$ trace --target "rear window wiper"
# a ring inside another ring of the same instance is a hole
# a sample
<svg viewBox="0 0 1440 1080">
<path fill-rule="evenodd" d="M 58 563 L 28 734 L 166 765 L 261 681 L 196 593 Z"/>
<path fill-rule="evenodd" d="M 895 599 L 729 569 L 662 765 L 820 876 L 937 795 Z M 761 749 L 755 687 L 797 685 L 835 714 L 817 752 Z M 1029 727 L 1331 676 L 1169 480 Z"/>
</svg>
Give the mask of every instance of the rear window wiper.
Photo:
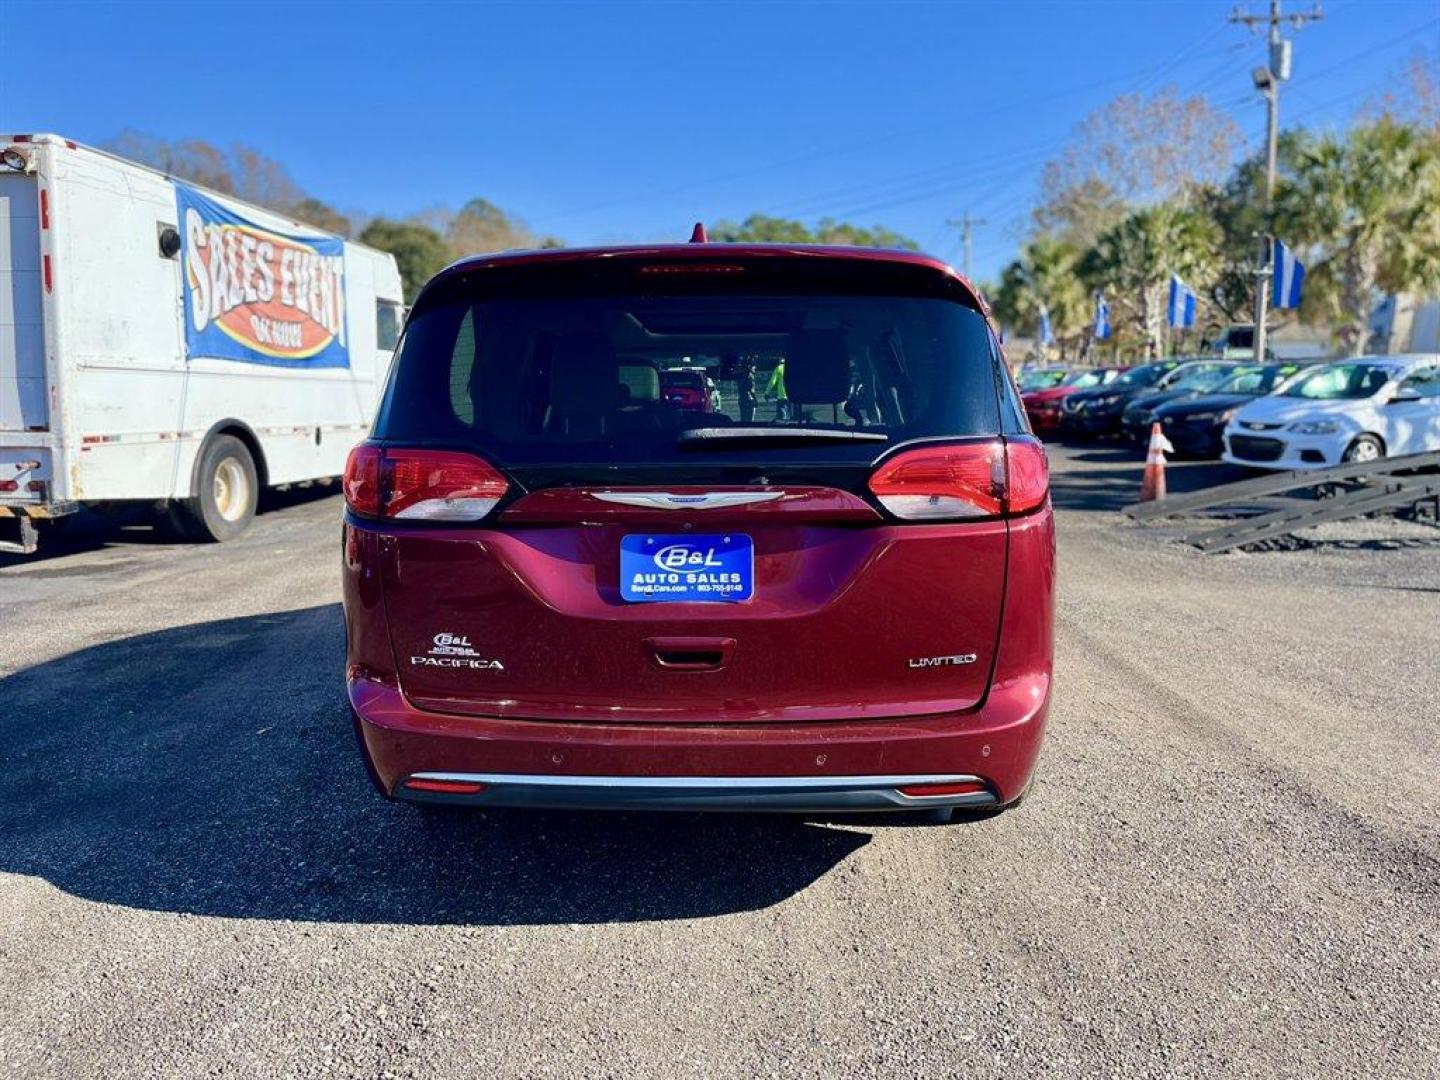
<svg viewBox="0 0 1440 1080">
<path fill-rule="evenodd" d="M 727 449 L 746 444 L 812 444 L 822 442 L 886 442 L 890 437 L 881 433 L 842 429 L 734 426 L 691 429 L 680 434 L 678 446 L 685 449 Z"/>
</svg>

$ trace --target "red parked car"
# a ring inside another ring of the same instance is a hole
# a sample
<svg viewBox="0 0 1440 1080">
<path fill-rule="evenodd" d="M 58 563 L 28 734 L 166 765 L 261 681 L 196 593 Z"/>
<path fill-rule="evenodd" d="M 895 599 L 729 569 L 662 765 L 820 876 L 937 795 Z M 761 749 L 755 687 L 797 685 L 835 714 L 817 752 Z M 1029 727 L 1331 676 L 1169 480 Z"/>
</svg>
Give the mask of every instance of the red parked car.
<svg viewBox="0 0 1440 1080">
<path fill-rule="evenodd" d="M 1045 722 L 1052 674 L 1053 526 L 1044 449 L 1027 431 L 990 326 L 972 289 L 942 263 L 908 251 L 698 244 L 481 256 L 450 267 L 425 287 L 411 312 L 371 438 L 355 449 L 346 468 L 342 556 L 348 648 L 346 679 L 362 750 L 380 792 L 401 800 L 507 806 L 812 811 L 926 810 L 943 819 L 956 807 L 999 807 L 1018 800 L 1031 780 Z M 746 416 L 685 411 L 622 386 L 617 366 L 651 359 L 659 372 L 687 358 L 725 383 L 750 374 L 734 357 L 784 357 L 788 410 L 761 418 L 743 404 L 751 389 L 737 382 L 720 395 Z"/>
<path fill-rule="evenodd" d="M 662 372 L 662 394 L 665 400 L 682 409 L 703 412 L 714 412 L 718 406 L 718 395 L 713 381 L 705 372 L 691 369 L 674 369 Z"/>
<path fill-rule="evenodd" d="M 1037 433 L 1053 433 L 1059 430 L 1061 419 L 1061 406 L 1064 399 L 1078 390 L 1090 389 L 1106 385 L 1129 368 L 1125 366 L 1106 367 L 1071 371 L 1063 380 L 1052 386 L 1022 393 L 1022 400 L 1033 431 Z"/>
</svg>

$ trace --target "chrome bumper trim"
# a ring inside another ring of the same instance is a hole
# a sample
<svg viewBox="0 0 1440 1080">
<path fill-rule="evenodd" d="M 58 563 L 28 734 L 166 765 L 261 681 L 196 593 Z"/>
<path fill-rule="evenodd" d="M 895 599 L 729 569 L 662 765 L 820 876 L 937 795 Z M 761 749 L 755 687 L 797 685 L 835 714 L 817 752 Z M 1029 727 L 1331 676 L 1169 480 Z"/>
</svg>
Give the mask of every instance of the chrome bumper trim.
<svg viewBox="0 0 1440 1080">
<path fill-rule="evenodd" d="M 801 812 L 898 810 L 937 807 L 985 807 L 999 804 L 993 790 L 957 795 L 912 796 L 901 793 L 899 787 L 923 784 L 986 782 L 971 774 L 928 774 L 865 776 L 709 777 L 603 776 L 435 772 L 415 773 L 405 779 L 483 784 L 485 789 L 472 794 L 437 793 L 409 790 L 403 780 L 392 793 L 397 798 L 412 801 L 518 807 L 647 810 L 777 811 Z"/>
</svg>

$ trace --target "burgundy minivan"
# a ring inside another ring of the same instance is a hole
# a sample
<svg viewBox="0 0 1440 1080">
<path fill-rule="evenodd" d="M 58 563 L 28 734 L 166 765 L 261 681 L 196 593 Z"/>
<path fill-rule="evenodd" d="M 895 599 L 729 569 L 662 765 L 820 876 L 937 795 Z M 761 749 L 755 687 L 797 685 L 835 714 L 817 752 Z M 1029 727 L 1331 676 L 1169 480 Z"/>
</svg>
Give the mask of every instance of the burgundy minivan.
<svg viewBox="0 0 1440 1080">
<path fill-rule="evenodd" d="M 943 263 L 914 253 L 865 249 L 699 244 L 478 256 L 441 272 L 415 300 L 371 438 L 354 450 L 346 469 L 343 549 L 348 689 L 364 754 L 380 792 L 400 800 L 527 807 L 836 811 L 999 807 L 1018 801 L 1030 782 L 1044 728 L 1052 671 L 1053 523 L 1043 447 L 1032 437 L 977 293 Z M 662 394 L 664 371 L 702 368 L 715 387 L 717 410 L 679 408 Z"/>
</svg>

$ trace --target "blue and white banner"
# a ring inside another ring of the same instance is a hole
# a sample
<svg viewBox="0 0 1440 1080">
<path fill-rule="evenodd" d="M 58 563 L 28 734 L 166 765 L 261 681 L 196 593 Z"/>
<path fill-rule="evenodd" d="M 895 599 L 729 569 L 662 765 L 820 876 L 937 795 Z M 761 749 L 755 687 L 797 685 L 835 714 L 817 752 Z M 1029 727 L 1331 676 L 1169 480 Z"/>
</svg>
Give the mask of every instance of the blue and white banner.
<svg viewBox="0 0 1440 1080">
<path fill-rule="evenodd" d="M 250 221 L 196 189 L 176 183 L 177 206 L 181 226 L 186 358 L 219 358 L 289 368 L 349 368 L 343 241 L 337 238 L 285 235 Z"/>
<path fill-rule="evenodd" d="M 1176 275 L 1172 275 L 1170 281 L 1168 311 L 1168 325 L 1173 328 L 1186 328 L 1194 325 L 1196 308 L 1196 294 Z"/>
<path fill-rule="evenodd" d="M 1097 292 L 1095 296 L 1096 307 L 1093 336 L 1097 340 L 1107 340 L 1111 335 L 1110 308 L 1102 293 Z"/>
<path fill-rule="evenodd" d="M 1038 334 L 1039 342 L 1043 345 L 1048 345 L 1054 343 L 1054 338 L 1050 320 L 1047 309 L 1041 307 Z"/>
<path fill-rule="evenodd" d="M 1295 309 L 1300 307 L 1305 270 L 1304 266 L 1287 246 L 1277 238 L 1272 241 L 1273 259 L 1273 306 L 1277 308 Z"/>
</svg>

